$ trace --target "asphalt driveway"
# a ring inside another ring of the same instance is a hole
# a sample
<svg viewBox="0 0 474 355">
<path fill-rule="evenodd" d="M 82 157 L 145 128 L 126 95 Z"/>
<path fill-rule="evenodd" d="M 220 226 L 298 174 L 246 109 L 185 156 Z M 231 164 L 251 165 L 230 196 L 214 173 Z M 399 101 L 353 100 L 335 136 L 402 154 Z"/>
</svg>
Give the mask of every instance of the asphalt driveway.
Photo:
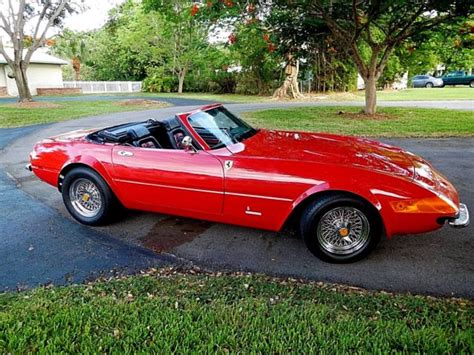
<svg viewBox="0 0 474 355">
<path fill-rule="evenodd" d="M 88 279 L 117 272 L 136 272 L 145 268 L 165 266 L 175 261 L 172 257 L 155 253 L 139 246 L 114 238 L 107 234 L 80 225 L 58 214 L 57 210 L 46 205 L 19 189 L 6 172 L 0 169 L 0 291 L 24 289 L 44 284 L 53 283 L 57 285 L 82 282 Z M 40 128 L 36 126 L 22 128 L 0 130 L 0 151 L 10 142 Z"/>
<path fill-rule="evenodd" d="M 313 257 L 295 235 L 287 232 L 273 233 L 219 224 L 206 223 L 145 213 L 133 212 L 121 222 L 108 227 L 96 228 L 83 227 L 70 220 L 65 211 L 59 194 L 55 189 L 40 182 L 23 168 L 32 145 L 39 139 L 72 129 L 106 125 L 151 117 L 164 118 L 178 111 L 186 111 L 188 107 L 173 107 L 155 111 L 124 113 L 66 121 L 37 129 L 8 144 L 0 156 L 0 163 L 22 189 L 18 189 L 7 181 L 8 187 L 0 192 L 2 200 L 11 202 L 10 214 L 5 219 L 3 209 L 0 215 L 1 239 L 10 242 L 0 244 L 0 260 L 10 260 L 4 263 L 0 261 L 0 289 L 10 274 L 37 275 L 36 284 L 45 282 L 42 273 L 35 273 L 36 268 L 46 271 L 60 267 L 62 274 L 53 280 L 65 279 L 65 265 L 82 259 L 80 252 L 88 252 L 92 260 L 100 258 L 101 253 L 89 253 L 101 242 L 105 251 L 113 249 L 111 260 L 122 260 L 116 254 L 132 250 L 119 265 L 140 265 L 142 258 L 159 256 L 158 264 L 170 261 L 161 255 L 170 254 L 214 269 L 245 270 L 350 284 L 375 289 L 441 295 L 450 295 L 474 298 L 474 239 L 473 226 L 458 231 L 447 227 L 436 232 L 417 236 L 405 236 L 382 242 L 366 260 L 351 265 L 335 265 L 324 263 Z M 459 139 L 421 140 L 408 139 L 386 140 L 427 158 L 457 186 L 462 200 L 470 206 L 474 206 L 474 159 L 474 138 Z M 261 104 L 229 105 L 235 112 L 269 107 Z M 85 259 L 82 264 L 78 261 L 74 269 L 76 273 L 94 263 Z M 31 268 L 28 257 L 38 250 L 35 268 Z M 38 231 L 42 236 L 32 250 L 28 250 Z M 166 254 L 150 254 L 142 250 L 143 246 Z M 51 260 L 59 259 L 65 255 L 63 264 L 52 265 Z M 71 249 L 76 250 L 77 256 L 69 254 Z M 55 232 L 48 232 L 50 226 L 55 226 Z M 45 243 L 45 249 L 37 245 Z M 101 269 L 100 265 L 91 269 Z"/>
</svg>

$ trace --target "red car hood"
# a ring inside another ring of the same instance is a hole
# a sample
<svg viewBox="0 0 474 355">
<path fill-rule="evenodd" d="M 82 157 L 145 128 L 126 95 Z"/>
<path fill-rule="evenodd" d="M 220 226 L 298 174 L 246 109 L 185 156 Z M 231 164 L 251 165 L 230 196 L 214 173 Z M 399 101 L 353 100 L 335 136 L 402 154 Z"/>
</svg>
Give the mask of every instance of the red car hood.
<svg viewBox="0 0 474 355">
<path fill-rule="evenodd" d="M 245 148 L 237 154 L 249 156 L 256 156 L 277 159 L 305 161 L 309 162 L 338 164 L 357 167 L 405 176 L 410 178 L 414 178 L 414 165 L 410 157 L 401 149 L 377 142 L 359 138 L 328 134 L 264 130 L 260 130 L 257 134 L 243 142 Z"/>
</svg>

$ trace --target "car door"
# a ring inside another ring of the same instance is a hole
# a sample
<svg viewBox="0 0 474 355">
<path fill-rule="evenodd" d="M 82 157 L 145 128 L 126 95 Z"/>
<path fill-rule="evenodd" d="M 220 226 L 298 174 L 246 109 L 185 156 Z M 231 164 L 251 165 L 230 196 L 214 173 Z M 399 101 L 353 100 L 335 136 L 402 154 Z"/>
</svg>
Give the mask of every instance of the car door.
<svg viewBox="0 0 474 355">
<path fill-rule="evenodd" d="M 421 75 L 418 75 L 413 78 L 413 87 L 418 88 L 424 87 L 426 82 L 426 77 Z"/>
<path fill-rule="evenodd" d="M 421 77 L 419 76 L 415 76 L 415 78 L 414 76 L 412 80 L 413 84 L 413 87 L 418 88 L 416 87 L 420 87 L 422 86 L 421 83 Z"/>
<path fill-rule="evenodd" d="M 166 149 L 142 148 L 127 146 L 115 146 L 112 152 L 113 176 L 116 192 L 126 206 L 130 208 L 145 209 L 165 212 L 169 209 L 171 214 L 174 210 L 193 211 L 212 214 L 222 214 L 224 187 L 223 167 L 220 161 L 205 151 L 191 152 L 174 149 Z"/>
<path fill-rule="evenodd" d="M 455 80 L 455 73 L 449 73 L 444 77 L 443 78 L 443 82 L 446 84 L 452 84 Z"/>
</svg>

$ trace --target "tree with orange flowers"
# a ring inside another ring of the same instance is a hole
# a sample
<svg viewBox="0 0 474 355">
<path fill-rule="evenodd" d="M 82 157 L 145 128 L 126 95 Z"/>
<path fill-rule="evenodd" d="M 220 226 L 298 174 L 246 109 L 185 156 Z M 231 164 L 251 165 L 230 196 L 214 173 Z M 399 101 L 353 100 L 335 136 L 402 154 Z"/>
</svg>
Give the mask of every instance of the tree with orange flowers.
<svg viewBox="0 0 474 355">
<path fill-rule="evenodd" d="M 286 80 L 276 93 L 278 97 L 290 90 L 290 96 L 298 96 L 294 78 L 299 74 L 297 68 L 299 53 L 308 49 L 327 29 L 351 59 L 365 82 L 365 113 L 373 116 L 376 112 L 376 94 L 377 82 L 382 75 L 393 52 L 409 41 L 416 41 L 420 33 L 427 33 L 441 24 L 449 23 L 474 12 L 473 0 L 440 0 L 436 1 L 424 0 L 363 1 L 359 0 L 301 0 L 297 1 L 279 0 L 266 1 L 262 0 L 248 0 L 234 1 L 231 7 L 226 1 L 214 0 L 209 8 L 214 10 L 218 17 L 231 18 L 241 20 L 252 16 L 262 23 L 262 27 L 267 27 L 272 30 L 278 49 L 287 56 Z"/>
</svg>

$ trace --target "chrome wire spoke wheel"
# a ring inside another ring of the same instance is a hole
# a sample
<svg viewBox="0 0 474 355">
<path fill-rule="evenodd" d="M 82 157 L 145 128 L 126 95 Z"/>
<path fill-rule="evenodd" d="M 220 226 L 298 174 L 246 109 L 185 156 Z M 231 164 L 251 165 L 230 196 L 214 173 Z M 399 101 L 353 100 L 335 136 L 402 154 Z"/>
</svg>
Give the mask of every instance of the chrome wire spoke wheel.
<svg viewBox="0 0 474 355">
<path fill-rule="evenodd" d="M 336 207 L 326 212 L 319 221 L 316 232 L 318 240 L 322 248 L 327 252 L 338 255 L 346 255 L 355 253 L 365 246 L 369 242 L 370 225 L 365 214 L 358 209 L 353 207 Z"/>
<path fill-rule="evenodd" d="M 95 217 L 100 211 L 102 207 L 102 199 L 100 191 L 98 187 L 91 180 L 84 178 L 79 178 L 74 181 L 71 185 L 69 189 L 69 195 L 71 204 L 75 211 L 81 215 L 88 218 Z"/>
</svg>

